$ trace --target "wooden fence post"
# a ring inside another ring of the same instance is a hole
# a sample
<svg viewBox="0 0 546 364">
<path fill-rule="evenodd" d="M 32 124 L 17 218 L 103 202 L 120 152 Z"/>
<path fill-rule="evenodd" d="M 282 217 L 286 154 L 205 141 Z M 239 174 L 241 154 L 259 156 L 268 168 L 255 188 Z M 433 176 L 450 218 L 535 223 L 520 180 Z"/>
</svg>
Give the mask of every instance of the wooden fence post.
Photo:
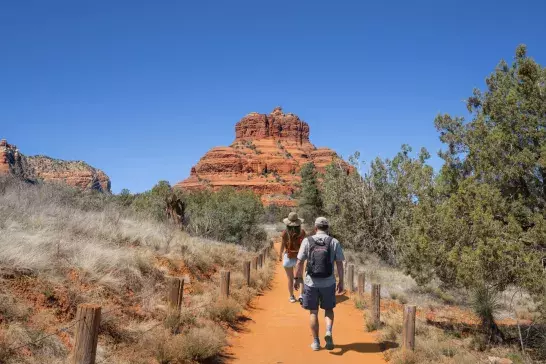
<svg viewBox="0 0 546 364">
<path fill-rule="evenodd" d="M 345 283 L 345 287 L 348 287 L 348 270 L 347 268 L 348 264 L 346 260 L 344 261 L 343 262 L 344 277 Z"/>
<path fill-rule="evenodd" d="M 250 270 L 251 262 L 249 261 L 245 261 L 243 265 L 243 270 L 247 286 L 250 286 Z"/>
<path fill-rule="evenodd" d="M 348 281 L 349 289 L 351 293 L 355 291 L 354 280 L 354 266 L 353 264 L 349 264 L 348 267 L 348 278 L 347 276 Z"/>
<path fill-rule="evenodd" d="M 257 270 L 258 266 L 258 257 L 253 257 L 252 260 L 252 268 L 255 270 Z"/>
<path fill-rule="evenodd" d="M 76 320 L 75 333 L 75 341 L 73 350 L 72 363 L 75 364 L 94 364 L 95 362 L 98 339 L 99 328 L 101 317 L 101 306 L 90 304 L 80 304 L 77 309 L 75 320 Z"/>
<path fill-rule="evenodd" d="M 168 277 L 167 286 L 167 298 L 170 311 L 173 312 L 179 313 L 181 309 L 183 301 L 183 292 L 184 280 L 178 277 Z"/>
<path fill-rule="evenodd" d="M 230 272 L 228 271 L 221 271 L 221 296 L 226 299 L 229 297 L 230 291 Z"/>
<path fill-rule="evenodd" d="M 259 269 L 263 268 L 262 267 L 262 255 L 260 254 L 258 254 L 257 259 L 258 264 L 257 262 L 257 264 Z"/>
<path fill-rule="evenodd" d="M 416 309 L 416 305 L 405 305 L 403 315 L 403 322 L 402 345 L 403 349 L 408 350 L 408 349 L 413 351 L 415 348 L 415 329 Z"/>
<path fill-rule="evenodd" d="M 380 284 L 372 284 L 372 296 L 371 294 L 372 302 L 371 312 L 372 314 L 372 319 L 376 327 L 379 328 L 380 324 Z"/>
<path fill-rule="evenodd" d="M 358 276 L 358 292 L 359 296 L 363 296 L 363 295 L 365 291 L 365 273 L 359 273 Z"/>
</svg>

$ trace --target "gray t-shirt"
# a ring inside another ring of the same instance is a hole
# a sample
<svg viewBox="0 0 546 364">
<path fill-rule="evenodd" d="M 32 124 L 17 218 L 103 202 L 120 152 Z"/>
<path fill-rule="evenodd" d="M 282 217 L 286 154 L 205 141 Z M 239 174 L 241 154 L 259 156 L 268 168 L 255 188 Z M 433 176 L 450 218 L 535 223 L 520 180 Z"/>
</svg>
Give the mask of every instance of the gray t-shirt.
<svg viewBox="0 0 546 364">
<path fill-rule="evenodd" d="M 336 282 L 334 273 L 336 269 L 334 265 L 333 272 L 331 276 L 326 278 L 315 278 L 311 277 L 305 272 L 304 284 L 311 287 L 323 288 L 333 286 Z M 336 261 L 341 261 L 345 260 L 342 248 L 338 240 L 334 238 L 331 243 L 331 257 L 332 265 Z M 308 259 L 309 253 L 309 242 L 306 237 L 302 242 L 297 258 L 302 262 Z M 319 232 L 311 237 L 316 241 L 319 240 L 324 240 L 329 236 L 323 232 Z"/>
</svg>

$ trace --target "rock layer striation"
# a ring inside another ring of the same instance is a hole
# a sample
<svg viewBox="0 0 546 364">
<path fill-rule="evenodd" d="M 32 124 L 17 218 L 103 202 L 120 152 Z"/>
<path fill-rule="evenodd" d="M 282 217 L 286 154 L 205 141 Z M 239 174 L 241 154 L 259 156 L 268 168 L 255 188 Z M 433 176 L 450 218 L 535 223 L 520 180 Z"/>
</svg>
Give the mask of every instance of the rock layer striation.
<svg viewBox="0 0 546 364">
<path fill-rule="evenodd" d="M 60 182 L 84 190 L 95 190 L 103 192 L 111 192 L 111 185 L 109 177 L 102 171 L 93 167 L 82 161 L 67 161 L 55 159 L 45 156 L 25 156 L 19 151 L 15 145 L 9 144 L 3 138 L 0 142 L 0 175 L 12 175 L 32 181 L 42 180 L 48 182 Z"/>
<path fill-rule="evenodd" d="M 310 141 L 310 126 L 296 115 L 291 113 L 285 114 L 279 106 L 269 114 L 250 113 L 242 118 L 235 126 L 235 141 L 228 147 L 216 147 L 209 150 L 191 170 L 190 176 L 185 180 L 178 183 L 174 187 L 189 190 L 195 190 L 209 187 L 216 190 L 222 187 L 229 186 L 241 189 L 250 189 L 259 194 L 265 204 L 275 204 L 287 206 L 296 206 L 296 201 L 293 196 L 297 192 L 300 179 L 299 174 L 301 167 L 308 162 L 313 162 L 319 171 L 324 172 L 326 166 L 334 161 L 338 161 L 348 168 L 345 162 L 330 148 L 316 148 Z"/>
</svg>

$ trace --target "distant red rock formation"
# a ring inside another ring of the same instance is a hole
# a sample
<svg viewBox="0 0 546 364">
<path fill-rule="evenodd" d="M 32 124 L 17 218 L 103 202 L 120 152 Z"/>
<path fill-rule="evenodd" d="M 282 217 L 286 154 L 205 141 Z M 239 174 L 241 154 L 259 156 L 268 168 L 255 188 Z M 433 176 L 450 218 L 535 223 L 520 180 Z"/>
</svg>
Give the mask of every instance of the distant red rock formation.
<svg viewBox="0 0 546 364">
<path fill-rule="evenodd" d="M 296 206 L 296 201 L 292 197 L 297 188 L 297 184 L 300 180 L 299 173 L 302 166 L 309 162 L 313 162 L 319 171 L 324 172 L 325 167 L 337 159 L 349 168 L 338 156 L 334 151 L 328 148 L 316 148 L 310 141 L 310 129 L 308 124 L 292 113 L 284 114 L 281 108 L 277 107 L 269 115 L 253 112 L 243 117 L 235 126 L 235 140 L 230 147 L 216 147 L 207 152 L 191 170 L 190 177 L 176 184 L 176 188 L 191 190 L 201 189 L 209 187 L 216 189 L 226 186 L 230 186 L 241 189 L 251 189 L 261 196 L 262 200 L 265 204 L 276 204 L 288 206 Z"/>
<path fill-rule="evenodd" d="M 270 137 L 295 142 L 300 144 L 309 143 L 309 138 L 310 130 L 308 124 L 300 120 L 298 116 L 290 113 L 284 114 L 280 107 L 276 107 L 271 114 L 267 115 L 254 112 L 249 114 L 241 119 L 235 126 L 236 136 L 235 142 L 240 141 L 268 138 Z"/>
<path fill-rule="evenodd" d="M 21 154 L 15 145 L 8 144 L 3 138 L 0 142 L 0 175 L 12 175 L 31 180 L 42 180 L 48 182 L 59 182 L 85 190 L 96 190 L 104 192 L 111 192 L 111 185 L 109 177 L 102 171 L 93 167 L 82 161 L 66 161 L 55 159 L 45 156 L 25 156 Z"/>
</svg>

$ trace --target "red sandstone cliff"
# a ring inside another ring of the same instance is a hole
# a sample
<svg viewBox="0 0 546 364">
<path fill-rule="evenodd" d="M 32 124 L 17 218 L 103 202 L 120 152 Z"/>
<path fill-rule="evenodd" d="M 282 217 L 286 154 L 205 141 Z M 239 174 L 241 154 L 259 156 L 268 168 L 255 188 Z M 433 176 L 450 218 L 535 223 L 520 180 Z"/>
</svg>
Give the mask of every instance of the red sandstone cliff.
<svg viewBox="0 0 546 364">
<path fill-rule="evenodd" d="M 309 125 L 294 114 L 284 114 L 281 108 L 276 108 L 269 115 L 255 113 L 251 113 L 242 118 L 235 126 L 236 140 L 228 147 L 216 147 L 207 152 L 191 170 L 191 176 L 174 187 L 191 190 L 209 187 L 216 189 L 226 186 L 230 186 L 243 189 L 251 189 L 260 195 L 264 203 L 268 204 L 273 203 L 281 205 L 293 206 L 297 203 L 292 197 L 298 186 L 300 169 L 305 163 L 313 162 L 319 171 L 324 171 L 325 167 L 335 159 L 339 158 L 333 150 L 326 148 L 317 148 L 309 141 L 310 131 Z"/>
<path fill-rule="evenodd" d="M 104 192 L 110 192 L 110 179 L 104 172 L 89 165 L 81 161 L 67 161 L 59 160 L 44 156 L 34 156 L 28 157 L 21 154 L 15 145 L 8 144 L 3 138 L 0 142 L 0 175 L 13 175 L 30 180 L 42 180 L 48 182 L 61 182 L 71 186 L 79 188 L 83 190 L 96 190 Z"/>
</svg>

